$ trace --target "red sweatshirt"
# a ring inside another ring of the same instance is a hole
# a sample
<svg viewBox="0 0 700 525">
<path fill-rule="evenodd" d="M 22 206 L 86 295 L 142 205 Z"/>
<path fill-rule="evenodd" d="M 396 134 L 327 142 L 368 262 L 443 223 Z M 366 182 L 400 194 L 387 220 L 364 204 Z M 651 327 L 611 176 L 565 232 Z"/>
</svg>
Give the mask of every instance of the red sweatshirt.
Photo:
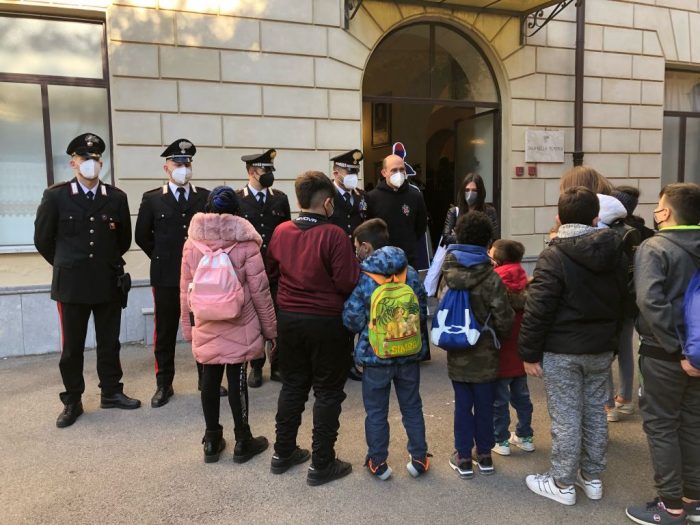
<svg viewBox="0 0 700 525">
<path fill-rule="evenodd" d="M 277 306 L 285 311 L 324 316 L 341 316 L 346 298 L 350 295 L 359 279 L 360 268 L 351 244 L 347 241 L 347 236 L 342 229 L 328 221 L 324 216 L 303 212 L 296 220 L 279 225 L 272 235 L 266 255 L 267 272 L 271 280 L 278 278 Z"/>
<path fill-rule="evenodd" d="M 511 305 L 515 312 L 515 316 L 510 337 L 502 342 L 502 346 L 499 355 L 499 378 L 511 378 L 525 375 L 523 363 L 518 352 L 518 339 L 522 320 L 528 280 L 526 272 L 519 263 L 507 263 L 495 268 L 495 272 L 500 276 L 506 287 Z"/>
</svg>

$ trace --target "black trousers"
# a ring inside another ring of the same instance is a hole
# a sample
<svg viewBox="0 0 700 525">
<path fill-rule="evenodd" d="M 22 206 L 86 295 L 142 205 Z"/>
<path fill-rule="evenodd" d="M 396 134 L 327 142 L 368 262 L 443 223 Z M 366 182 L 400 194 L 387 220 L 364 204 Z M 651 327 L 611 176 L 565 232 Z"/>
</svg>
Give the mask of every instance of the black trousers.
<svg viewBox="0 0 700 525">
<path fill-rule="evenodd" d="M 95 304 L 57 303 L 60 321 L 62 345 L 59 367 L 65 389 L 60 395 L 61 400 L 65 405 L 79 402 L 85 389 L 83 374 L 85 342 L 90 315 L 93 314 L 96 336 L 97 371 L 99 379 L 99 386 L 103 395 L 112 395 L 123 390 L 121 379 L 123 375 L 119 357 L 120 347 L 119 337 L 121 318 L 121 305 L 119 301 Z"/>
<path fill-rule="evenodd" d="M 234 421 L 234 432 L 236 441 L 242 441 L 250 438 L 251 434 L 248 422 L 248 395 L 246 377 L 246 362 L 241 364 L 201 365 L 202 371 L 201 378 L 202 382 L 201 401 L 207 430 L 217 430 L 221 428 L 219 423 L 220 409 L 220 388 L 225 370 L 228 382 L 228 398 Z"/>
<path fill-rule="evenodd" d="M 642 355 L 639 358 L 639 366 L 642 378 L 642 395 L 640 399 L 640 410 L 643 422 L 643 428 L 647 436 L 654 473 L 654 480 L 657 493 L 666 506 L 677 509 L 682 507 L 682 496 L 694 500 L 700 500 L 700 443 L 697 439 L 700 435 L 700 378 L 689 377 L 682 368 L 679 362 L 666 361 Z"/>
<path fill-rule="evenodd" d="M 154 307 L 154 346 L 155 368 L 157 385 L 166 387 L 172 385 L 175 373 L 174 361 L 176 344 L 180 315 L 180 290 L 176 287 L 153 287 Z"/>
<path fill-rule="evenodd" d="M 313 410 L 312 465 L 316 468 L 323 468 L 335 459 L 334 445 L 337 438 L 342 403 L 346 396 L 343 390 L 351 360 L 347 350 L 348 334 L 340 317 L 326 317 L 292 313 L 280 310 L 278 314 L 278 332 L 279 336 L 278 359 L 282 382 L 276 418 L 276 434 L 275 453 L 284 458 L 295 450 L 298 431 L 309 392 L 313 386 L 315 399 Z"/>
</svg>

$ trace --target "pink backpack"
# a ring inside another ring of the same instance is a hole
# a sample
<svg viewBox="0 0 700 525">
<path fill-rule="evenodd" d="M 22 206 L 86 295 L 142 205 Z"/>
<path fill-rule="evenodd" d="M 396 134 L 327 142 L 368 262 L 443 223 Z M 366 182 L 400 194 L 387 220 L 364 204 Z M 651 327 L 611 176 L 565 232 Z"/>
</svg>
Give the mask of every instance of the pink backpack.
<svg viewBox="0 0 700 525">
<path fill-rule="evenodd" d="M 244 290 L 235 272 L 229 256 L 230 251 L 234 248 L 235 244 L 230 247 L 213 251 L 205 243 L 189 240 L 203 255 L 194 273 L 193 279 L 188 288 L 188 303 L 191 311 L 197 319 L 208 321 L 228 320 L 236 318 L 241 314 L 244 303 Z"/>
</svg>

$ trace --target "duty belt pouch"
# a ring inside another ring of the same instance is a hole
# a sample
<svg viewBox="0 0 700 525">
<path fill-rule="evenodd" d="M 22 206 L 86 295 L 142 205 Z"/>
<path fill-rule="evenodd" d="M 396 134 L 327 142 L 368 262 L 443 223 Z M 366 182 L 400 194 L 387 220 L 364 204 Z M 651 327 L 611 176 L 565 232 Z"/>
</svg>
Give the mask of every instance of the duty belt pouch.
<svg viewBox="0 0 700 525">
<path fill-rule="evenodd" d="M 131 278 L 129 273 L 123 273 L 117 276 L 117 287 L 120 293 L 121 297 L 121 304 L 122 308 L 126 308 L 128 300 L 128 294 L 131 288 Z"/>
</svg>

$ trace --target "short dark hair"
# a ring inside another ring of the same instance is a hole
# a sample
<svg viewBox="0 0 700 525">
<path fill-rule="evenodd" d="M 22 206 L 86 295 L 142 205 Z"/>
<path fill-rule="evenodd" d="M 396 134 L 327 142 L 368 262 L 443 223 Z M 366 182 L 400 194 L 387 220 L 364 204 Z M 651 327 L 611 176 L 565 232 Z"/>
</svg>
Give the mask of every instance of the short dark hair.
<svg viewBox="0 0 700 525">
<path fill-rule="evenodd" d="M 660 193 L 660 197 L 664 197 L 669 206 L 672 210 L 674 219 L 678 225 L 696 225 L 700 224 L 700 185 L 693 183 L 673 183 L 665 186 Z"/>
<path fill-rule="evenodd" d="M 558 205 L 558 214 L 561 225 L 571 223 L 587 225 L 592 225 L 594 219 L 598 216 L 600 209 L 599 201 L 597 195 L 589 189 L 583 186 L 575 186 L 565 189 L 560 195 Z"/>
<path fill-rule="evenodd" d="M 331 180 L 323 173 L 319 171 L 307 171 L 295 178 L 295 191 L 300 207 L 304 209 L 314 208 L 321 205 L 326 198 L 333 198 L 335 194 L 335 189 Z"/>
<path fill-rule="evenodd" d="M 511 263 L 517 263 L 521 262 L 525 252 L 525 247 L 522 243 L 513 240 L 499 239 L 494 242 L 492 246 L 493 250 L 493 257 L 498 264 Z"/>
<path fill-rule="evenodd" d="M 356 240 L 361 243 L 368 243 L 376 250 L 389 245 L 389 234 L 388 227 L 385 221 L 378 218 L 374 218 L 361 223 L 354 231 L 353 235 Z"/>
<path fill-rule="evenodd" d="M 467 244 L 487 247 L 491 241 L 492 235 L 492 225 L 490 220 L 486 214 L 482 212 L 473 210 L 460 215 L 455 227 L 455 233 L 457 242 L 461 244 Z"/>
<path fill-rule="evenodd" d="M 218 186 L 213 188 L 209 194 L 205 206 L 205 212 L 210 213 L 217 213 L 222 214 L 226 213 L 234 215 L 238 212 L 239 206 L 239 200 L 234 190 L 227 186 Z"/>
</svg>

